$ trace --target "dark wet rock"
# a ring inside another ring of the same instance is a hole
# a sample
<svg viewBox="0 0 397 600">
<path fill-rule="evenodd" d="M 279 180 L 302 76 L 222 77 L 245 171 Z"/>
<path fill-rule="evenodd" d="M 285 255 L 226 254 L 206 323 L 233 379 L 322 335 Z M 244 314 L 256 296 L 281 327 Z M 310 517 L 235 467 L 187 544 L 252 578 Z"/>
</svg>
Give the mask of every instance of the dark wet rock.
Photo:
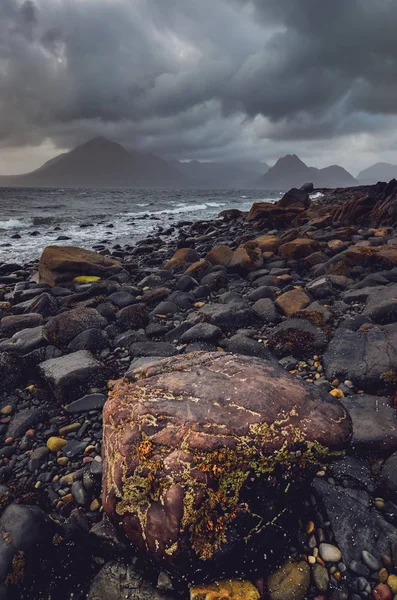
<svg viewBox="0 0 397 600">
<path fill-rule="evenodd" d="M 364 461 L 352 456 L 345 456 L 344 458 L 329 465 L 328 471 L 333 478 L 340 484 L 350 488 L 359 489 L 372 493 L 375 491 L 376 484 L 370 468 Z M 354 419 L 353 421 L 353 432 L 354 430 Z"/>
<path fill-rule="evenodd" d="M 181 339 L 182 335 L 190 329 L 192 328 L 192 323 L 188 322 L 184 322 L 172 329 L 167 333 L 165 334 L 164 338 L 166 341 L 173 342 L 179 342 Z"/>
<path fill-rule="evenodd" d="M 144 342 L 138 342 L 131 344 L 130 349 L 130 353 L 134 358 L 143 357 L 152 357 L 150 356 L 166 357 L 171 356 L 177 353 L 177 351 L 174 345 L 168 342 L 163 342 L 148 341 Z"/>
<path fill-rule="evenodd" d="M 307 320 L 294 318 L 286 320 L 275 327 L 271 332 L 269 338 L 269 347 L 275 352 L 277 356 L 286 356 L 291 355 L 297 358 L 306 358 L 318 352 L 320 352 L 326 347 L 327 341 L 325 334 L 322 331 Z"/>
<path fill-rule="evenodd" d="M 172 315 L 170 316 L 177 314 L 181 310 L 179 306 L 173 302 L 168 301 L 165 301 L 161 302 L 151 311 L 150 316 L 163 315 Z"/>
<path fill-rule="evenodd" d="M 20 411 L 14 415 L 7 429 L 7 437 L 16 438 L 22 437 L 27 431 L 41 422 L 46 420 L 48 414 L 46 410 L 41 408 L 37 408 L 33 409 L 25 409 Z"/>
<path fill-rule="evenodd" d="M 50 342 L 62 347 L 66 346 L 77 336 L 88 329 L 95 328 L 101 329 L 107 326 L 107 321 L 93 308 L 76 308 L 62 313 L 50 319 L 44 328 L 44 334 Z"/>
<path fill-rule="evenodd" d="M 238 354 L 266 359 L 272 358 L 270 351 L 262 344 L 257 341 L 250 338 L 246 336 L 240 334 L 236 334 L 229 339 L 226 347 L 228 352 L 231 352 L 235 354 Z"/>
<path fill-rule="evenodd" d="M 206 274 L 199 282 L 203 285 L 209 285 L 212 291 L 217 291 L 226 286 L 228 281 L 227 276 L 223 271 L 217 271 Z"/>
<path fill-rule="evenodd" d="M 40 259 L 38 270 L 39 280 L 40 283 L 46 283 L 53 286 L 66 281 L 71 281 L 77 276 L 83 275 L 94 276 L 110 276 L 121 271 L 121 267 L 119 262 L 94 252 L 80 248 L 69 246 L 49 246 L 44 250 Z"/>
<path fill-rule="evenodd" d="M 46 446 L 39 446 L 32 451 L 28 465 L 29 471 L 33 473 L 38 469 L 44 460 L 48 458 L 50 451 Z"/>
<path fill-rule="evenodd" d="M 384 326 L 364 325 L 356 331 L 341 329 L 337 330 L 324 355 L 324 365 L 328 379 L 350 380 L 357 386 L 367 392 L 374 392 L 378 393 L 395 388 L 395 383 L 397 379 L 397 323 Z"/>
<path fill-rule="evenodd" d="M 103 394 L 96 393 L 94 394 L 89 394 L 82 397 L 65 406 L 64 410 L 69 413 L 75 414 L 76 413 L 83 413 L 88 412 L 92 410 L 102 410 L 103 407 L 106 401 L 106 396 Z"/>
<path fill-rule="evenodd" d="M 118 335 L 114 338 L 113 342 L 113 346 L 116 347 L 127 348 L 133 343 L 140 341 L 147 341 L 143 333 L 131 330 L 129 330 Z"/>
<path fill-rule="evenodd" d="M 175 291 L 168 297 L 168 301 L 175 304 L 181 309 L 187 310 L 191 308 L 194 304 L 195 300 L 194 296 L 190 293 Z"/>
<path fill-rule="evenodd" d="M 145 329 L 145 333 L 146 337 L 150 339 L 162 337 L 169 331 L 171 327 L 167 324 L 157 323 L 149 323 L 149 324 Z"/>
<path fill-rule="evenodd" d="M 20 357 L 12 355 L 7 352 L 0 352 L 0 371 L 1 375 L 0 380 L 0 392 L 14 391 L 15 388 L 22 386 L 27 379 L 29 375 L 27 370 L 25 361 Z"/>
<path fill-rule="evenodd" d="M 47 339 L 44 334 L 43 327 L 39 326 L 20 331 L 14 334 L 11 338 L 0 343 L 0 352 L 3 351 L 24 355 L 44 346 L 48 343 Z"/>
<path fill-rule="evenodd" d="M 397 321 L 397 284 L 393 284 L 387 286 L 372 288 L 374 291 L 368 295 L 366 305 L 363 314 L 367 316 L 372 321 L 378 324 L 385 324 L 392 323 Z"/>
<path fill-rule="evenodd" d="M 300 188 L 301 189 L 292 188 L 277 202 L 277 206 L 284 208 L 287 208 L 291 206 L 297 206 L 305 209 L 309 208 L 311 202 L 310 197 L 310 193 L 312 190 Z M 305 185 L 310 186 L 310 183 Z"/>
<path fill-rule="evenodd" d="M 281 524 L 295 504 L 291 500 L 305 471 L 302 467 L 306 460 L 315 462 L 316 448 L 320 453 L 340 449 L 348 443 L 350 436 L 350 420 L 342 406 L 331 397 L 291 376 L 275 363 L 245 356 L 222 353 L 196 353 L 182 357 L 160 360 L 128 374 L 133 383 L 118 387 L 104 407 L 104 460 L 103 503 L 105 512 L 118 524 L 134 544 L 156 557 L 190 572 L 193 564 L 209 570 L 215 564 L 210 560 L 214 555 L 218 561 L 232 551 L 241 552 L 241 540 L 245 538 L 243 555 L 255 536 L 255 521 L 262 524 L 260 538 L 266 551 L 277 550 Z M 212 504 L 211 497 L 222 489 L 225 484 L 231 492 L 220 501 L 223 519 L 219 521 L 218 503 Z M 152 484 L 148 488 L 146 474 L 152 473 Z M 255 471 L 256 460 L 263 465 L 263 470 Z M 207 524 L 218 522 L 220 531 Z M 295 453 L 299 446 L 299 457 Z"/>
<path fill-rule="evenodd" d="M 5 509 L 0 519 L 0 529 L 2 533 L 0 540 L 0 580 L 5 584 L 5 588 L 13 588 L 13 592 L 17 591 L 17 586 L 23 583 L 28 585 L 31 581 L 26 581 L 27 576 L 32 577 L 35 571 L 35 566 L 40 558 L 40 551 L 49 543 L 51 535 L 54 531 L 54 527 L 45 513 L 38 506 L 29 506 L 13 503 Z"/>
<path fill-rule="evenodd" d="M 253 304 L 252 309 L 257 316 L 266 323 L 275 323 L 279 321 L 280 317 L 275 307 L 275 303 L 269 298 L 260 298 Z"/>
<path fill-rule="evenodd" d="M 129 293 L 124 291 L 119 291 L 121 292 L 115 292 L 111 294 L 108 296 L 108 300 L 117 306 L 121 309 L 134 303 L 135 299 L 133 295 Z"/>
<path fill-rule="evenodd" d="M 127 551 L 128 544 L 126 539 L 118 530 L 108 518 L 105 514 L 102 520 L 94 525 L 89 532 L 95 543 L 97 543 L 106 548 L 112 553 L 116 552 L 121 553 Z M 91 467 L 95 464 L 101 464 L 94 460 Z"/>
<path fill-rule="evenodd" d="M 35 313 L 29 313 L 22 315 L 15 315 L 4 317 L 1 321 L 1 334 L 5 337 L 9 337 L 22 330 L 33 327 L 37 327 L 43 323 L 43 318 L 41 314 Z"/>
<path fill-rule="evenodd" d="M 146 306 L 140 303 L 128 306 L 120 310 L 117 314 L 117 321 L 120 327 L 126 330 L 131 329 L 139 329 L 145 327 L 149 322 L 149 318 Z"/>
<path fill-rule="evenodd" d="M 363 551 L 369 551 L 378 561 L 384 553 L 388 554 L 392 544 L 397 542 L 397 529 L 387 522 L 376 509 L 372 508 L 371 497 L 364 491 L 351 490 L 332 485 L 317 478 L 312 484 L 316 493 L 325 507 L 327 518 L 331 523 L 336 545 L 341 550 L 344 563 L 350 564 L 353 560 L 361 564 Z"/>
<path fill-rule="evenodd" d="M 102 387 L 106 380 L 108 374 L 102 363 L 96 360 L 88 351 L 82 350 L 55 359 L 51 359 L 40 364 L 39 369 L 42 375 L 53 391 L 56 399 L 63 402 L 71 399 L 77 394 L 83 393 L 91 387 Z"/>
<path fill-rule="evenodd" d="M 272 300 L 276 299 L 276 295 L 273 287 L 267 286 L 261 286 L 249 293 L 248 298 L 251 302 L 255 302 L 260 299 L 264 298 L 268 298 Z"/>
<path fill-rule="evenodd" d="M 180 336 L 180 341 L 183 343 L 190 343 L 193 341 L 199 341 L 212 342 L 216 344 L 222 336 L 222 331 L 217 327 L 208 323 L 200 323 L 190 328 Z"/>
<path fill-rule="evenodd" d="M 390 399 L 363 394 L 343 398 L 342 403 L 346 408 L 350 415 L 353 423 L 353 428 L 352 447 L 358 451 L 367 452 L 383 452 L 392 451 L 397 449 L 397 413 L 391 404 Z"/>
<path fill-rule="evenodd" d="M 177 286 L 176 286 L 178 290 L 185 292 L 190 291 L 194 289 L 198 286 L 198 282 L 192 277 L 187 275 L 183 275 L 178 281 Z"/>
<path fill-rule="evenodd" d="M 91 328 L 84 331 L 74 338 L 69 345 L 69 351 L 74 352 L 80 350 L 87 350 L 93 353 L 99 352 L 105 348 L 109 346 L 109 340 L 106 334 L 102 330 L 94 328 Z"/>
<path fill-rule="evenodd" d="M 307 291 L 309 291 L 315 298 L 320 299 L 324 299 L 330 297 L 332 294 L 332 285 L 328 277 L 321 277 L 310 283 L 306 286 Z"/>
<path fill-rule="evenodd" d="M 173 600 L 169 594 L 165 595 L 145 581 L 130 564 L 119 562 L 109 562 L 104 565 L 94 579 L 86 600 Z"/>
<path fill-rule="evenodd" d="M 386 461 L 383 466 L 381 474 L 381 485 L 388 495 L 397 500 L 397 452 L 394 452 Z"/>
<path fill-rule="evenodd" d="M 231 303 L 226 305 L 210 304 L 203 306 L 198 312 L 194 314 L 192 318 L 198 322 L 206 322 L 215 325 L 224 331 L 228 331 L 250 325 L 256 321 L 257 317 L 250 307 L 242 303 Z"/>
</svg>

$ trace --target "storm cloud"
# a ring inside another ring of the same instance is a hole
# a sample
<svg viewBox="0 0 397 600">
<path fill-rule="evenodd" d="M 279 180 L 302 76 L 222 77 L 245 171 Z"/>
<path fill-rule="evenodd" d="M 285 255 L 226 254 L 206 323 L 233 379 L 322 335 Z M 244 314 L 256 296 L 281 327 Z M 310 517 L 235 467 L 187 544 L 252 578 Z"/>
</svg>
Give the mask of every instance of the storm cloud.
<svg viewBox="0 0 397 600">
<path fill-rule="evenodd" d="M 397 136 L 394 132 L 397 121 L 397 38 L 395 31 L 397 4 L 392 0 L 298 0 L 64 0 L 0 0 L 0 145 L 2 152 L 49 143 L 59 148 L 70 148 L 96 135 L 104 135 L 129 147 L 153 151 L 167 157 L 212 159 L 245 158 L 275 159 L 281 154 L 292 150 L 314 164 L 321 153 L 325 161 L 348 163 L 355 151 L 354 163 L 364 166 L 376 157 L 397 161 Z"/>
</svg>

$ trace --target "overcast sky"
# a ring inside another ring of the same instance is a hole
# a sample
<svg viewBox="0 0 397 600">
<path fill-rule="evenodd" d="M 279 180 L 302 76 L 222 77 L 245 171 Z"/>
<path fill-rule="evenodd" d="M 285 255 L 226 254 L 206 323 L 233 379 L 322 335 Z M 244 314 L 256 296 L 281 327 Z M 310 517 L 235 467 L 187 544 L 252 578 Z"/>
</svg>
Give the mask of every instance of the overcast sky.
<svg viewBox="0 0 397 600">
<path fill-rule="evenodd" d="M 149 150 L 169 158 L 196 159 L 259 159 L 272 163 L 285 153 L 296 153 L 311 166 L 343 165 L 356 175 L 359 170 L 381 160 L 397 164 L 397 0 L 0 0 L 0 174 L 17 173 L 36 168 L 52 156 L 100 134 L 131 148 Z"/>
</svg>

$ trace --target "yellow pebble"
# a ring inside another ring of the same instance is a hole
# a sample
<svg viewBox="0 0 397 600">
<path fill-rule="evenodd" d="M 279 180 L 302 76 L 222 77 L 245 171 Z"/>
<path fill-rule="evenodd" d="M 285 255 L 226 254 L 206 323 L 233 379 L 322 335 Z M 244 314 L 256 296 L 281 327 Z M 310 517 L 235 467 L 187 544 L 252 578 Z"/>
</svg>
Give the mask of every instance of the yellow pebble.
<svg viewBox="0 0 397 600">
<path fill-rule="evenodd" d="M 101 505 L 98 499 L 94 499 L 91 503 L 90 506 L 90 511 L 97 511 L 100 507 Z"/>
<path fill-rule="evenodd" d="M 339 399 L 344 398 L 344 394 L 342 390 L 338 389 L 334 389 L 329 392 L 333 397 L 334 397 Z"/>
<path fill-rule="evenodd" d="M 79 276 L 74 278 L 73 281 L 75 283 L 83 283 L 81 284 L 90 283 L 94 283 L 100 280 L 102 278 L 95 276 L 86 276 L 82 275 L 84 276 Z"/>
<path fill-rule="evenodd" d="M 379 578 L 381 583 L 386 583 L 386 582 L 388 578 L 388 573 L 386 569 L 384 568 L 382 568 L 379 572 Z"/>
<path fill-rule="evenodd" d="M 58 437 L 50 437 L 47 441 L 47 448 L 52 452 L 57 452 L 61 450 L 66 444 L 66 440 Z"/>
<path fill-rule="evenodd" d="M 308 559 L 309 564 L 314 565 L 316 562 L 316 558 L 313 556 L 309 556 Z"/>
<path fill-rule="evenodd" d="M 387 578 L 387 583 L 393 593 L 393 594 L 397 594 L 397 575 L 389 575 L 388 580 Z"/>
<path fill-rule="evenodd" d="M 201 307 L 205 306 L 205 302 L 199 301 L 201 302 L 196 302 L 194 305 L 195 308 L 203 308 Z"/>
<path fill-rule="evenodd" d="M 307 524 L 306 529 L 306 533 L 309 534 L 313 533 L 313 532 L 315 529 L 315 525 L 313 521 L 311 521 Z"/>
</svg>

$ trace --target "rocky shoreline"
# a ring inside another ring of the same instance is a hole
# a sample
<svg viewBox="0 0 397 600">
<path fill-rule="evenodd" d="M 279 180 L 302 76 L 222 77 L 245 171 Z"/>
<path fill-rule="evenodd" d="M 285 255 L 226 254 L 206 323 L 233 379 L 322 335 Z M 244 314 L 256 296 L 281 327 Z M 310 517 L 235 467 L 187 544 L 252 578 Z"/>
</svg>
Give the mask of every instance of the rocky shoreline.
<svg viewBox="0 0 397 600">
<path fill-rule="evenodd" d="M 204 600 L 228 598 L 291 600 L 396 599 L 397 591 L 397 182 L 328 191 L 317 201 L 310 201 L 311 187 L 290 191 L 277 204 L 255 203 L 248 214 L 225 210 L 215 221 L 183 222 L 128 247 L 95 247 L 93 252 L 65 247 L 48 247 L 38 261 L 24 265 L 0 263 L 0 599 L 63 599 Z"/>
</svg>

